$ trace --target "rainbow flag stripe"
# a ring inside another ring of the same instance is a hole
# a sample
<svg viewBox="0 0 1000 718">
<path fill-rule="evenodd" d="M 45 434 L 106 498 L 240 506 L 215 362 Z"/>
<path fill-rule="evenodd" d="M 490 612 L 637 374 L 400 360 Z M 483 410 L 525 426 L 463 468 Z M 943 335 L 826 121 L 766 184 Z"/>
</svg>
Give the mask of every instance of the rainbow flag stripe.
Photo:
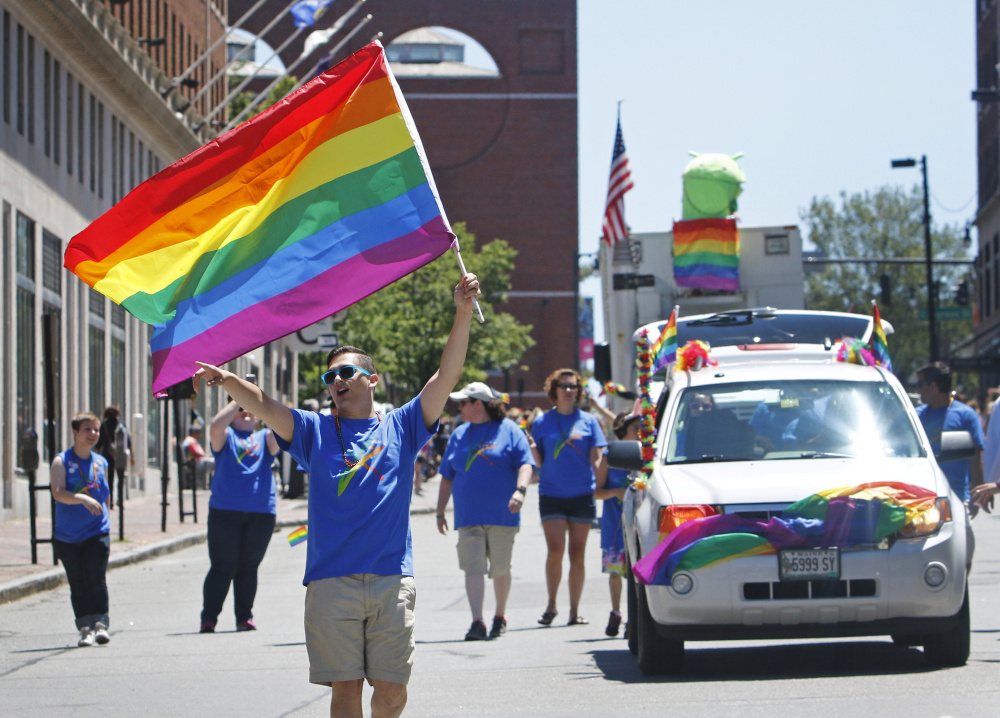
<svg viewBox="0 0 1000 718">
<path fill-rule="evenodd" d="M 673 226 L 674 254 L 674 275 L 676 284 L 680 287 L 733 291 L 739 291 L 739 259 L 740 253 L 739 234 L 735 219 L 706 218 L 701 219 L 676 221 Z"/>
<path fill-rule="evenodd" d="M 307 527 L 303 526 L 289 533 L 287 538 L 290 546 L 294 546 L 307 540 L 308 536 Z"/>
<path fill-rule="evenodd" d="M 209 143 L 147 180 L 70 242 L 64 266 L 138 318 L 153 325 L 153 389 L 159 391 L 193 374 L 195 359 L 220 364 L 335 313 L 430 262 L 453 246 L 455 239 L 445 215 L 416 129 L 380 45 L 376 40 L 262 114 Z"/>
<path fill-rule="evenodd" d="M 676 321 L 677 308 L 675 308 L 672 312 L 661 334 L 651 347 L 651 353 L 653 357 L 653 364 L 652 373 L 654 374 L 671 363 L 675 362 L 678 348 Z"/>
<path fill-rule="evenodd" d="M 877 305 L 873 305 L 873 330 L 870 341 L 870 349 L 877 365 L 884 367 L 888 371 L 892 372 L 892 364 L 889 355 L 886 336 L 882 327 L 880 315 Z"/>
</svg>

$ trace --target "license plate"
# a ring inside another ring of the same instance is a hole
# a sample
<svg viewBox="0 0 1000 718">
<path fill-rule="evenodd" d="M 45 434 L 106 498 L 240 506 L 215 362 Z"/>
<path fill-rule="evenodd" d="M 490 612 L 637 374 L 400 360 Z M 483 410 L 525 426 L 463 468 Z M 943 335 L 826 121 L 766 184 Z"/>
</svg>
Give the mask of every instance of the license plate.
<svg viewBox="0 0 1000 718">
<path fill-rule="evenodd" d="M 825 580 L 835 580 L 840 578 L 840 551 L 836 547 L 826 549 L 786 549 L 779 551 L 779 578 L 783 581 Z"/>
</svg>

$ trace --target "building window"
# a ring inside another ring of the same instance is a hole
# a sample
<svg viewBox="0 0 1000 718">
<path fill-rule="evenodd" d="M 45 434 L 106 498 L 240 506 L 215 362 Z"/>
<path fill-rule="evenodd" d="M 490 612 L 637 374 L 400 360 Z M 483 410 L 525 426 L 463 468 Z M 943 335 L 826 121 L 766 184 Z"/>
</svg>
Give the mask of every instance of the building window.
<svg viewBox="0 0 1000 718">
<path fill-rule="evenodd" d="M 24 64 L 25 48 L 24 29 L 19 23 L 17 26 L 17 41 L 16 54 L 17 58 L 16 77 L 17 112 L 16 123 L 16 129 L 19 134 L 24 135 L 25 109 L 25 87 Z"/>
<path fill-rule="evenodd" d="M 3 50 L 3 75 L 2 79 L 3 103 L 3 118 L 5 123 L 9 125 L 11 121 L 11 71 L 12 67 L 11 38 L 11 17 L 8 11 L 4 10 L 3 15 L 3 26 L 2 30 Z"/>
<path fill-rule="evenodd" d="M 104 176 L 105 160 L 104 137 L 104 110 L 103 103 L 97 102 L 97 190 L 98 198 L 103 199 L 104 195 Z"/>
<path fill-rule="evenodd" d="M 35 298 L 34 275 L 34 246 L 35 222 L 21 213 L 16 214 L 16 267 L 17 271 L 16 308 L 16 379 L 18 438 L 22 435 L 25 429 L 35 427 L 35 333 L 34 314 Z"/>
<path fill-rule="evenodd" d="M 126 311 L 122 306 L 114 302 L 111 302 L 111 317 L 112 325 L 120 329 L 125 329 Z"/>
<path fill-rule="evenodd" d="M 73 109 L 74 105 L 73 96 L 74 80 L 71 74 L 67 72 L 66 93 L 66 126 L 67 130 L 66 141 L 66 167 L 68 175 L 72 178 L 73 172 L 73 158 L 74 138 Z"/>
<path fill-rule="evenodd" d="M 111 404 L 115 405 L 124 411 L 125 391 L 126 356 L 125 342 L 121 339 L 112 336 L 111 343 Z M 123 421 L 126 420 L 123 413 Z"/>
<path fill-rule="evenodd" d="M 61 76 L 62 70 L 60 62 L 56 60 L 53 62 L 52 115 L 53 149 L 53 161 L 58 166 L 61 162 L 61 131 L 62 127 L 61 120 L 62 108 L 61 85 Z"/>
<path fill-rule="evenodd" d="M 96 116 L 97 110 L 97 102 L 94 95 L 90 93 L 89 100 L 89 186 L 92 193 L 96 192 L 96 169 L 97 160 L 96 156 L 97 142 L 96 132 L 97 128 Z"/>
<path fill-rule="evenodd" d="M 51 152 L 52 88 L 52 78 L 51 57 L 47 49 L 43 54 L 43 150 L 46 157 L 51 157 Z"/>
<path fill-rule="evenodd" d="M 16 222 L 16 268 L 18 273 L 33 282 L 35 278 L 34 249 L 35 222 L 18 211 Z"/>
<path fill-rule="evenodd" d="M 52 402 L 51 409 L 57 446 L 56 452 L 61 438 L 58 428 L 62 417 L 62 410 L 59 387 L 61 386 L 61 310 L 59 306 L 43 301 L 43 331 L 46 331 L 51 343 L 50 350 L 54 360 L 52 369 L 53 373 L 52 385 L 56 388 L 49 400 Z M 49 442 L 46 440 L 41 442 L 43 446 L 43 456 L 46 462 L 51 462 L 53 458 L 49 453 Z M 44 417 L 46 431 L 49 431 L 48 416 Z"/>
<path fill-rule="evenodd" d="M 42 274 L 43 282 L 43 288 L 61 296 L 62 260 L 61 240 L 43 228 L 42 234 L 43 246 L 42 258 L 43 262 Z"/>
<path fill-rule="evenodd" d="M 77 171 L 79 183 L 82 185 L 84 181 L 84 153 L 85 109 L 84 88 L 82 82 L 77 82 Z"/>
<path fill-rule="evenodd" d="M 89 396 L 90 410 L 100 416 L 104 407 L 104 388 L 105 378 L 104 361 L 105 333 L 102 329 L 95 326 L 89 326 Z"/>
<path fill-rule="evenodd" d="M 105 316 L 105 296 L 90 286 L 89 291 L 89 311 L 92 316 L 100 317 L 102 320 Z"/>
<path fill-rule="evenodd" d="M 36 124 L 35 107 L 35 39 L 29 32 L 27 35 L 26 82 L 27 126 L 27 136 L 29 143 L 35 144 L 35 128 Z"/>
<path fill-rule="evenodd" d="M 111 137 L 111 199 L 112 203 L 116 203 L 120 200 L 121 196 L 118 183 L 118 127 L 119 123 L 116 117 L 112 114 L 111 123 L 111 128 L 112 132 Z"/>
</svg>

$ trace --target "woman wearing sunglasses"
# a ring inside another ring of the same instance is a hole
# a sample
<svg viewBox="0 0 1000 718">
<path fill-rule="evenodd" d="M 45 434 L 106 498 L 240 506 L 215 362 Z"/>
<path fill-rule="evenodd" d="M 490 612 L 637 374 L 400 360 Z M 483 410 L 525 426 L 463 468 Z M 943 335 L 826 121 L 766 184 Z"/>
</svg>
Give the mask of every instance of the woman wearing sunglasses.
<svg viewBox="0 0 1000 718">
<path fill-rule="evenodd" d="M 606 439 L 597 417 L 578 408 L 584 390 L 581 376 L 573 369 L 560 369 L 550 374 L 545 383 L 545 391 L 555 407 L 538 418 L 533 424 L 531 444 L 536 463 L 540 468 L 539 505 L 548 552 L 546 562 L 547 606 L 537 623 L 549 626 L 557 615 L 556 598 L 562 575 L 563 555 L 566 551 L 568 535 L 569 571 L 568 584 L 570 604 L 568 626 L 589 623 L 577 612 L 585 580 L 585 551 L 588 534 L 596 513 L 594 494 L 597 473 L 603 468 Z"/>
<path fill-rule="evenodd" d="M 232 583 L 236 628 L 239 632 L 256 630 L 252 610 L 257 589 L 257 574 L 275 527 L 276 517 L 276 492 L 271 467 L 279 448 L 273 433 L 267 429 L 257 429 L 258 419 L 253 413 L 231 401 L 211 420 L 210 443 L 215 461 L 208 515 L 208 547 L 211 566 L 203 585 L 203 605 L 200 633 L 214 633 L 225 599 Z"/>
<path fill-rule="evenodd" d="M 437 525 L 441 534 L 447 535 L 448 524 L 444 513 L 451 496 L 455 499 L 454 526 L 458 533 L 459 568 L 465 572 L 465 584 L 473 622 L 465 637 L 467 641 L 498 638 L 506 632 L 505 608 L 511 584 L 511 559 L 515 537 L 519 530 L 521 509 L 534 466 L 531 450 L 524 432 L 512 421 L 506 418 L 502 399 L 497 397 L 489 386 L 481 382 L 474 382 L 449 397 L 457 403 L 464 423 L 454 431 L 445 450 L 440 468 L 441 478 L 437 508 Z M 484 574 L 493 580 L 496 609 L 489 634 L 482 616 L 485 585 Z"/>
</svg>

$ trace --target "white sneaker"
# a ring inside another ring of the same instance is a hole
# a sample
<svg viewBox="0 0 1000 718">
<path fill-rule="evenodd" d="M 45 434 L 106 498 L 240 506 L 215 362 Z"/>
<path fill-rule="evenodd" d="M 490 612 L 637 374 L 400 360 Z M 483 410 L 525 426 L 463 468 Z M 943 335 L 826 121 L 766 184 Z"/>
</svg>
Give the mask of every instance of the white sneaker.
<svg viewBox="0 0 1000 718">
<path fill-rule="evenodd" d="M 95 636 L 97 644 L 104 645 L 110 642 L 110 637 L 104 624 L 98 621 L 95 626 Z"/>
<path fill-rule="evenodd" d="M 88 628 L 80 628 L 80 638 L 78 642 L 78 647 L 87 647 L 95 645 L 95 635 L 92 629 Z"/>
</svg>

